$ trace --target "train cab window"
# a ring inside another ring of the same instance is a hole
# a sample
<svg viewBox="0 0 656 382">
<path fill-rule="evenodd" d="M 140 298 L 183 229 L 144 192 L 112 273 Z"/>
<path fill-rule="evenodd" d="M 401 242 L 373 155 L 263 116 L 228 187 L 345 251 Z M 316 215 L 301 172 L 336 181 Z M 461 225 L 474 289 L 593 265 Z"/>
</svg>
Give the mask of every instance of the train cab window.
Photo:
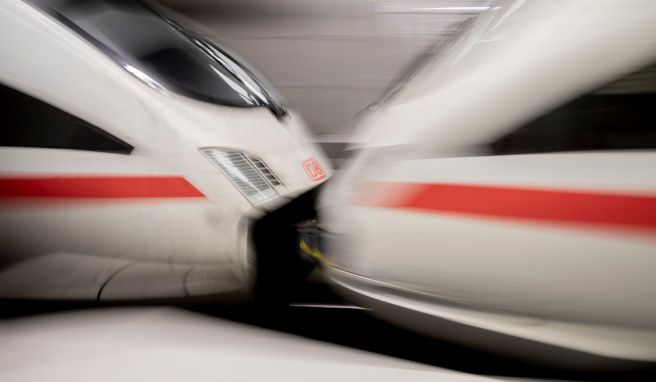
<svg viewBox="0 0 656 382">
<path fill-rule="evenodd" d="M 83 120 L 78 118 L 44 102 L 4 85 L 0 85 L 0 102 L 2 106 L 2 122 L 0 126 L 0 146 L 70 149 L 107 152 L 111 153 L 130 154 L 134 147 Z"/>
<path fill-rule="evenodd" d="M 198 100 L 236 107 L 251 107 L 266 106 L 276 113 L 282 113 L 282 107 L 273 99 L 253 73 L 226 52 L 202 36 L 187 30 L 141 1 L 113 0 L 30 0 L 33 4 L 61 22 L 102 50 L 126 70 L 152 87 L 160 87 Z"/>
<path fill-rule="evenodd" d="M 495 141 L 491 145 L 492 152 L 497 155 L 596 150 L 645 149 L 656 149 L 656 65 L 653 65 L 624 77 L 598 90 L 579 97 L 537 118 Z"/>
</svg>

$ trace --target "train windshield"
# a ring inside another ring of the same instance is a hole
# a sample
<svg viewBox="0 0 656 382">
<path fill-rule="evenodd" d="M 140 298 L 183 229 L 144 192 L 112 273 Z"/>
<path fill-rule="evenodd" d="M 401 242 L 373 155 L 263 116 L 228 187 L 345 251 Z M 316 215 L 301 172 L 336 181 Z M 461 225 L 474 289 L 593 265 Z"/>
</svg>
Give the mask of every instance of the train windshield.
<svg viewBox="0 0 656 382">
<path fill-rule="evenodd" d="M 243 108 L 264 106 L 268 107 L 278 116 L 284 114 L 284 110 L 271 96 L 252 72 L 220 48 L 201 35 L 184 28 L 171 19 L 139 1 L 114 0 L 31 0 L 35 5 L 63 23 L 102 50 L 129 72 L 152 87 L 161 88 L 196 99 L 223 105 Z"/>
</svg>

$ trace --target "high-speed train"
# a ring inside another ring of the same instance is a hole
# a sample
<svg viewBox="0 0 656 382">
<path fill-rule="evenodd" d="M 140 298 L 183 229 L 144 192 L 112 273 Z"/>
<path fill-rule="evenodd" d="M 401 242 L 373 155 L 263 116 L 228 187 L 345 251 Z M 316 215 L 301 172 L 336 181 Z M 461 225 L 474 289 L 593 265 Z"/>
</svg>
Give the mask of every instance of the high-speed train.
<svg viewBox="0 0 656 382">
<path fill-rule="evenodd" d="M 330 163 L 311 142 L 300 116 L 286 109 L 259 76 L 228 51 L 198 33 L 185 28 L 155 8 L 139 1 L 103 0 L 28 0 L 0 2 L 0 298 L 111 300 L 216 297 L 228 300 L 247 298 L 261 290 L 264 296 L 286 291 L 307 270 L 303 259 L 296 258 L 295 224 L 311 218 L 314 189 L 331 175 Z"/>
<path fill-rule="evenodd" d="M 649 0 L 595 0 L 531 1 L 508 0 L 493 3 L 468 27 L 433 56 L 364 117 L 354 136 L 353 159 L 325 185 L 318 207 L 320 225 L 325 232 L 326 273 L 338 290 L 383 318 L 424 333 L 537 361 L 592 362 L 596 360 L 656 361 L 656 22 L 656 2 Z"/>
</svg>

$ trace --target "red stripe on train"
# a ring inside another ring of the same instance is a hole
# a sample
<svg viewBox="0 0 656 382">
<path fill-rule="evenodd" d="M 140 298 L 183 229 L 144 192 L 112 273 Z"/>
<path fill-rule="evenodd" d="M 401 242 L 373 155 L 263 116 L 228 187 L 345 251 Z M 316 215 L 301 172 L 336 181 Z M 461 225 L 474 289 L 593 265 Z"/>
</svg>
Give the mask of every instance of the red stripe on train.
<svg viewBox="0 0 656 382">
<path fill-rule="evenodd" d="M 358 200 L 360 204 L 386 208 L 403 209 L 439 213 L 444 212 L 500 218 L 505 218 L 564 223 L 578 223 L 594 225 L 608 225 L 641 228 L 656 229 L 656 196 L 589 192 L 583 191 L 455 184 L 376 183 L 372 185 L 373 194 L 367 195 L 367 199 Z"/>
<path fill-rule="evenodd" d="M 148 198 L 199 198 L 206 197 L 185 179 L 177 176 L 54 176 L 50 177 L 6 177 L 0 178 L 0 199 L 39 198 L 88 198 L 111 199 Z"/>
</svg>

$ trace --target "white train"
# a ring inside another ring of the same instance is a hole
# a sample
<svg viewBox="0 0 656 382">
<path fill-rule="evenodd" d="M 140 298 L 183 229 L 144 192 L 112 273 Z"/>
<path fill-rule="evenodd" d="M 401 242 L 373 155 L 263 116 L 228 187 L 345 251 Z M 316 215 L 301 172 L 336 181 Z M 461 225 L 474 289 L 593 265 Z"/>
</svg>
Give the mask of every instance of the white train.
<svg viewBox="0 0 656 382">
<path fill-rule="evenodd" d="M 535 360 L 590 361 L 609 358 L 656 362 L 656 81 L 656 2 L 649 0 L 614 0 L 510 1 L 494 2 L 473 24 L 440 51 L 364 118 L 356 133 L 355 157 L 327 184 L 318 209 L 322 228 L 326 231 L 325 252 L 328 278 L 348 297 L 372 308 L 381 317 L 421 332 Z"/>
<path fill-rule="evenodd" d="M 157 10 L 138 1 L 98 0 L 27 0 L 0 3 L 0 89 L 2 109 L 0 141 L 0 298 L 123 300 L 218 296 L 225 299 L 249 297 L 258 284 L 266 295 L 281 291 L 290 276 L 303 271 L 303 263 L 284 247 L 296 247 L 296 241 L 272 240 L 277 235 L 293 235 L 291 224 L 306 218 L 309 210 L 298 206 L 299 202 L 311 206 L 314 188 L 330 176 L 330 164 L 311 142 L 299 116 L 286 110 L 255 75 L 231 54 L 196 32 L 187 30 Z M 271 217 L 267 214 L 300 195 L 305 196 Z M 252 224 L 266 214 L 266 224 L 259 231 Z M 271 265 L 257 271 L 258 266 L 268 261 Z"/>
</svg>

